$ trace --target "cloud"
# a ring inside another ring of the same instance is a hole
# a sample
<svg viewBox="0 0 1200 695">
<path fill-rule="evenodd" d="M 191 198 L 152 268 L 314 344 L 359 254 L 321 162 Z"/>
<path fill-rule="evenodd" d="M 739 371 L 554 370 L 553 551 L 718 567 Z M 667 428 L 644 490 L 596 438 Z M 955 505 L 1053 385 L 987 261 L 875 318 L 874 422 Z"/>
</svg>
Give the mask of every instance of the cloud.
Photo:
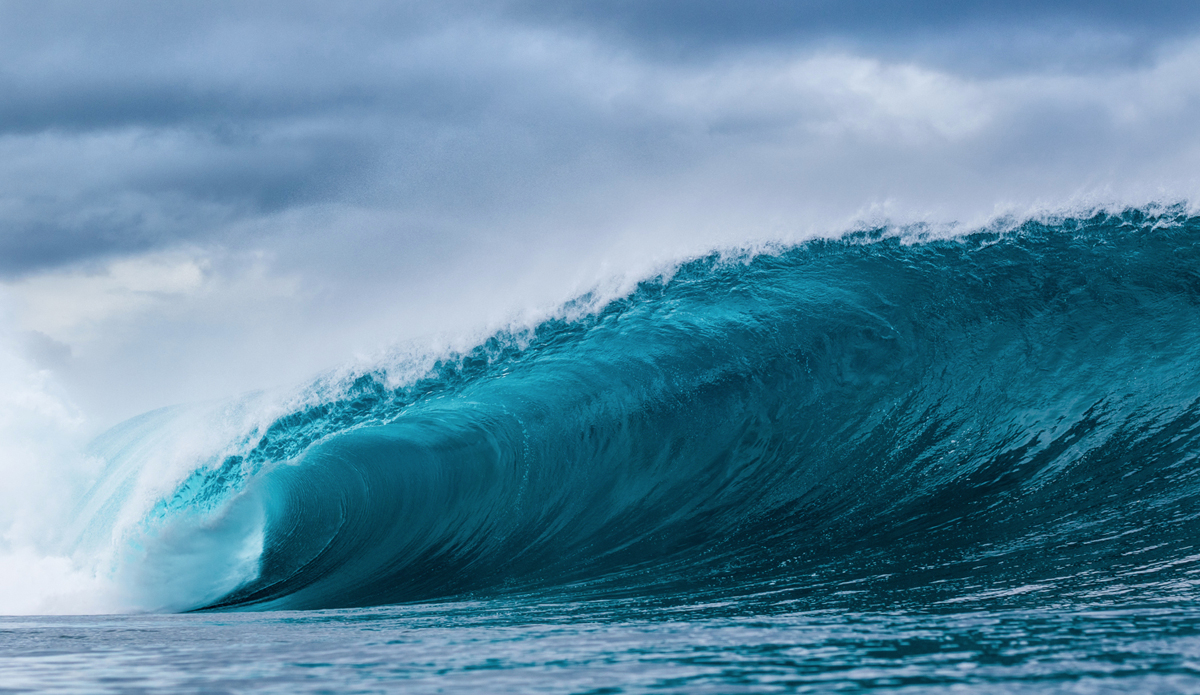
<svg viewBox="0 0 1200 695">
<path fill-rule="evenodd" d="M 390 340 L 502 321 L 507 312 L 551 304 L 614 274 L 647 272 L 661 262 L 719 246 L 835 233 L 866 218 L 974 223 L 998 213 L 1095 202 L 1193 198 L 1200 187 L 1200 10 L 1186 3 L 1133 3 L 631 2 L 514 2 L 266 3 L 49 2 L 0 4 L 0 281 L 22 331 L 36 331 L 70 350 L 70 359 L 53 361 L 89 408 L 125 393 L 128 410 L 287 380 Z M 153 278 L 198 277 L 183 289 L 138 290 L 132 283 L 138 269 Z M 44 356 L 68 354 L 43 341 Z"/>
<path fill-rule="evenodd" d="M 155 304 L 172 298 L 192 296 L 201 291 L 206 280 L 208 263 L 201 259 L 185 257 L 139 256 L 134 258 L 118 260 L 92 272 L 79 272 L 43 274 L 25 279 L 11 285 L 11 290 L 21 301 L 25 326 L 36 334 L 68 341 L 79 340 L 81 332 L 132 313 L 145 311 Z"/>
<path fill-rule="evenodd" d="M 558 0 L 516 0 L 505 5 L 509 14 L 529 23 L 575 30 L 629 46 L 641 53 L 674 60 L 697 61 L 748 49 L 805 47 L 844 50 L 889 60 L 933 62 L 943 69 L 993 74 L 1050 67 L 1084 70 L 1150 61 L 1163 43 L 1191 35 L 1200 27 L 1200 7 L 1184 0 L 1165 0 L 1157 2 L 1060 0 L 994 2 L 983 0 L 924 0 L 906 3 L 889 0 L 758 0 L 736 4 L 714 0 Z"/>
<path fill-rule="evenodd" d="M 0 276 L 12 278 L 72 263 L 197 243 L 252 248 L 282 243 L 240 233 L 291 212 L 315 209 L 390 211 L 406 246 L 439 246 L 436 229 L 489 229 L 488 235 L 552 225 L 590 235 L 640 223 L 598 199 L 607 195 L 722 200 L 721 220 L 755 218 L 735 211 L 765 202 L 698 187 L 706 170 L 761 168 L 773 178 L 748 187 L 794 191 L 797 205 L 765 200 L 782 226 L 799 224 L 788 211 L 814 195 L 806 168 L 839 168 L 818 176 L 846 182 L 840 205 L 866 206 L 908 195 L 905 183 L 855 185 L 859 162 L 938 158 L 947 167 L 1005 170 L 1022 157 L 1036 167 L 1124 147 L 1131 133 L 1155 132 L 1151 150 L 1191 148 L 1188 133 L 1146 121 L 1153 104 L 1125 104 L 1125 125 L 1114 121 L 1105 93 L 1118 83 L 1145 93 L 1170 64 L 1182 75 L 1176 96 L 1156 91 L 1192 116 L 1193 73 L 1176 65 L 1200 26 L 1200 10 L 1189 3 L 1092 3 L 668 2 L 355 3 L 335 11 L 318 3 L 211 3 L 201 7 L 143 2 L 10 4 L 0 12 Z M 653 203 L 620 200 L 615 207 L 630 209 Z M 1071 186 L 1091 185 L 1089 177 L 1074 175 Z M 999 181 L 993 196 L 1014 195 Z M 970 161 L 989 149 L 995 161 Z M 1069 106 L 1077 98 L 1100 112 Z M 1110 158 L 1101 168 L 1125 166 Z"/>
</svg>

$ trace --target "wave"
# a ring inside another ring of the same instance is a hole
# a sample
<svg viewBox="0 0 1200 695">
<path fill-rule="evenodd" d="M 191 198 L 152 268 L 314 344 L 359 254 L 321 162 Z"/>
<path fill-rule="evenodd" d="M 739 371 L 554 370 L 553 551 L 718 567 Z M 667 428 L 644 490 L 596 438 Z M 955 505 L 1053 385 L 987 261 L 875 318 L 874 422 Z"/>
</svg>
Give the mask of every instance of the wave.
<svg viewBox="0 0 1200 695">
<path fill-rule="evenodd" d="M 315 383 L 302 403 L 275 413 L 251 398 L 207 410 L 161 410 L 117 427 L 93 445 L 110 469 L 80 509 L 79 548 L 111 547 L 115 575 L 156 608 L 295 609 L 365 606 L 496 591 L 604 590 L 649 594 L 693 588 L 729 595 L 882 577 L 914 591 L 957 580 L 960 594 L 1045 585 L 1086 595 L 1177 595 L 1191 591 L 1200 493 L 1200 220 L 1180 209 L 1136 210 L 1029 222 L 952 237 L 884 228 L 762 253 L 717 254 L 689 262 L 589 311 L 588 296 L 536 327 L 497 333 L 470 351 L 440 358 L 405 380 L 383 365 Z M 155 484 L 146 483 L 147 460 L 204 431 L 206 454 L 174 454 Z"/>
</svg>

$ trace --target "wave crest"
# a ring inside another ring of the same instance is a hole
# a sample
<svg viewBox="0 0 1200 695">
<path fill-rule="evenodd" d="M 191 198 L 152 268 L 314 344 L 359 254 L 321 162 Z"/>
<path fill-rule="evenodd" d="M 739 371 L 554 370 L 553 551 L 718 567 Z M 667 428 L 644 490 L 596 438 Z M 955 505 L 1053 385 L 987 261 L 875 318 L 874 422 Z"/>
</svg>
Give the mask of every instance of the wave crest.
<svg viewBox="0 0 1200 695">
<path fill-rule="evenodd" d="M 199 557 L 236 557 L 221 581 L 183 591 L 164 606 L 312 608 L 372 605 L 489 591 L 565 587 L 652 592 L 698 587 L 742 594 L 763 589 L 810 591 L 826 582 L 878 576 L 907 591 L 932 591 L 940 584 L 1001 586 L 1049 580 L 1062 592 L 1176 591 L 1192 559 L 1200 488 L 1194 472 L 1200 441 L 1200 220 L 1178 211 L 1131 210 L 940 239 L 916 239 L 884 229 L 742 258 L 702 257 L 582 317 L 551 319 L 525 332 L 497 334 L 469 353 L 442 359 L 425 376 L 396 386 L 383 368 L 353 375 L 323 396 L 232 439 L 222 453 L 203 461 L 137 522 L 137 539 L 184 535 Z M 126 450 L 157 430 L 127 429 L 108 438 L 109 451 Z M 128 470 L 136 455 L 111 454 L 114 470 Z"/>
</svg>

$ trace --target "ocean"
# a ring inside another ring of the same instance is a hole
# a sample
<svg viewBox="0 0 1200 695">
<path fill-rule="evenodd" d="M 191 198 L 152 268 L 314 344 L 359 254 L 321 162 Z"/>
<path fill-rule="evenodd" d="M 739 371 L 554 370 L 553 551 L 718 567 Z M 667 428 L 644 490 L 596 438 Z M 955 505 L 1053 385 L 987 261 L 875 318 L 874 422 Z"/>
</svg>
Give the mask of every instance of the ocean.
<svg viewBox="0 0 1200 695">
<path fill-rule="evenodd" d="M 125 422 L 97 438 L 89 451 L 105 468 L 76 509 L 66 541 L 70 555 L 107 586 L 123 615 L 0 617 L 0 692 L 420 692 L 691 693 L 879 691 L 930 692 L 1200 692 L 1200 521 L 1200 220 L 1181 208 L 1163 207 L 1001 222 L 966 233 L 889 226 L 791 246 L 724 251 L 680 263 L 618 296 L 582 295 L 540 323 L 500 331 L 465 351 L 397 355 L 330 373 L 294 391 L 162 409 Z"/>
<path fill-rule="evenodd" d="M 1084 606 L 1024 599 L 954 607 L 896 605 L 868 613 L 840 607 L 801 611 L 787 601 L 737 600 L 713 605 L 626 599 L 541 603 L 541 596 L 356 609 L 176 615 L 0 618 L 2 692 L 363 693 L 603 693 L 1008 692 L 1196 692 L 1200 685 L 1200 614 L 1194 606 L 1165 605 Z"/>
</svg>

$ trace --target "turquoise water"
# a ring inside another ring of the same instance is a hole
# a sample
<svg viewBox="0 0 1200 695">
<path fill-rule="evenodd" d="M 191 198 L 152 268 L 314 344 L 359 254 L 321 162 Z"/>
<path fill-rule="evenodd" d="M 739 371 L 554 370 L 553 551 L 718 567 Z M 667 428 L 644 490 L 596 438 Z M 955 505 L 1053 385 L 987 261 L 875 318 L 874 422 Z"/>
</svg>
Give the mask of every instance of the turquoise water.
<svg viewBox="0 0 1200 695">
<path fill-rule="evenodd" d="M 615 299 L 584 296 L 537 326 L 495 334 L 468 351 L 391 360 L 322 378 L 282 405 L 247 396 L 212 409 L 175 408 L 135 418 L 99 438 L 92 449 L 108 470 L 79 509 L 73 553 L 97 557 L 127 604 L 172 615 L 4 620 L 1 673 L 6 688 L 346 691 L 754 692 L 858 689 L 1200 692 L 1195 676 L 1200 516 L 1200 219 L 1163 207 L 1011 224 L 944 239 L 918 229 L 883 229 L 761 253 L 717 254 L 683 264 Z"/>
</svg>

